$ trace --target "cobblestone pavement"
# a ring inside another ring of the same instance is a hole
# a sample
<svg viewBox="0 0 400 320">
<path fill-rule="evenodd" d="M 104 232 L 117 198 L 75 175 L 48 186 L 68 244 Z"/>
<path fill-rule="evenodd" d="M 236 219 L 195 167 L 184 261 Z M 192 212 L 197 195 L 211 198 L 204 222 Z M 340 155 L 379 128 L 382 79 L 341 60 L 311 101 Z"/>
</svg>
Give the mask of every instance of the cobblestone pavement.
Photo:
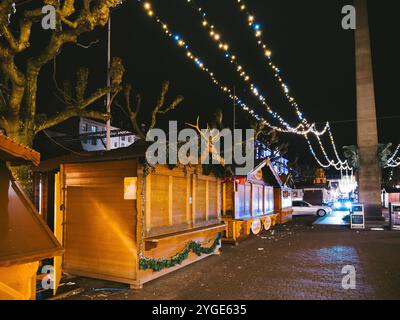
<svg viewBox="0 0 400 320">
<path fill-rule="evenodd" d="M 143 290 L 137 291 L 129 290 L 126 286 L 102 281 L 79 278 L 72 280 L 84 290 L 78 294 L 70 296 L 66 299 L 165 299 L 169 300 L 180 299 L 200 300 L 209 299 L 223 300 L 228 299 L 253 299 L 260 300 L 293 299 L 299 300 L 308 299 L 316 300 L 349 299 L 400 299 L 400 233 L 385 231 L 352 231 L 346 228 L 312 227 L 313 218 L 296 218 L 293 222 L 244 241 L 237 246 L 223 245 L 222 256 L 213 256 L 146 284 Z M 356 289 L 347 291 L 342 288 L 342 268 L 347 265 L 355 266 L 357 274 Z"/>
</svg>

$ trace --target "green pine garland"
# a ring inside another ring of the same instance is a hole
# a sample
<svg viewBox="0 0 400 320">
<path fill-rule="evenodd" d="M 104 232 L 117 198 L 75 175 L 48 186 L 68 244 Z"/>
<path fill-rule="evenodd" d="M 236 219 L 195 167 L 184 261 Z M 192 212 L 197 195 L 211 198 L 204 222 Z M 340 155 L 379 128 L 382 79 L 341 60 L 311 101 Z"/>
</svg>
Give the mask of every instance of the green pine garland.
<svg viewBox="0 0 400 320">
<path fill-rule="evenodd" d="M 166 268 L 170 268 L 180 264 L 188 258 L 190 251 L 194 252 L 197 256 L 201 256 L 203 254 L 209 254 L 213 253 L 220 242 L 222 237 L 222 233 L 218 233 L 218 234 L 212 246 L 208 248 L 203 247 L 198 243 L 194 241 L 189 242 L 187 246 L 179 253 L 169 259 L 152 259 L 144 257 L 140 259 L 139 265 L 141 270 L 146 270 L 150 269 L 156 272 L 160 271 Z"/>
</svg>

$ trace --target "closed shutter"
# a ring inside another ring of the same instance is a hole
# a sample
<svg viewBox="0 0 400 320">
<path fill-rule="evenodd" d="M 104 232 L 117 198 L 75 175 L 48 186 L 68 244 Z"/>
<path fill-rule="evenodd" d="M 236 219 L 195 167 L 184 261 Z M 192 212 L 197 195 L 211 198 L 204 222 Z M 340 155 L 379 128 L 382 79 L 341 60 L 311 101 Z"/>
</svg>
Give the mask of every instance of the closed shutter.
<svg viewBox="0 0 400 320">
<path fill-rule="evenodd" d="M 250 184 L 246 184 L 245 187 L 245 204 L 244 217 L 247 217 L 251 215 L 251 190 L 252 188 Z"/>
<path fill-rule="evenodd" d="M 127 279 L 135 279 L 136 275 L 135 267 L 136 263 L 136 200 L 124 200 L 124 177 L 134 176 L 136 172 L 136 163 L 132 161 L 126 161 L 116 162 L 109 162 L 65 165 L 66 195 L 65 234 L 64 243 L 65 247 L 64 266 L 64 271 L 74 274 L 103 276 Z"/>
<path fill-rule="evenodd" d="M 150 199 L 151 203 L 151 221 L 150 226 L 147 221 L 147 226 L 151 229 L 155 228 L 166 227 L 169 225 L 169 210 L 168 206 L 169 188 L 169 177 L 162 175 L 151 175 L 151 195 Z"/>
<path fill-rule="evenodd" d="M 209 200 L 208 215 L 208 219 L 215 222 L 218 218 L 218 198 L 219 194 L 218 193 L 218 185 L 217 181 L 210 180 L 208 183 L 209 188 L 208 192 Z"/>
<path fill-rule="evenodd" d="M 206 180 L 199 179 L 198 178 L 196 182 L 195 195 L 195 224 L 202 224 L 207 221 L 207 215 L 206 194 Z"/>
<path fill-rule="evenodd" d="M 172 186 L 172 225 L 185 225 L 189 223 L 187 220 L 187 212 L 186 214 L 188 198 L 187 191 L 187 179 L 183 177 L 173 177 Z"/>
</svg>

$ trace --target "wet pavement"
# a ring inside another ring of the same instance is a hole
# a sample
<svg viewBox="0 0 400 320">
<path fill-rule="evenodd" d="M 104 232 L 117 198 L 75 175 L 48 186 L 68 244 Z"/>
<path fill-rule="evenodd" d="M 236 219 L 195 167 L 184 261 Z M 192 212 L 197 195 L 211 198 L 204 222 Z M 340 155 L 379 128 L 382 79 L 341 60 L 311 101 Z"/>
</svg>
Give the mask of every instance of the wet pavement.
<svg viewBox="0 0 400 320">
<path fill-rule="evenodd" d="M 314 225 L 328 225 L 339 226 L 348 226 L 350 225 L 350 221 L 349 219 L 345 219 L 345 217 L 349 215 L 351 213 L 348 211 L 334 211 L 334 212 L 318 219 L 314 222 Z"/>
<path fill-rule="evenodd" d="M 138 291 L 131 290 L 125 285 L 84 278 L 69 278 L 64 281 L 74 283 L 77 289 L 63 299 L 95 300 L 100 299 L 126 299 L 141 300 L 146 299 L 189 300 L 218 300 L 233 299 L 244 300 L 248 299 L 265 300 L 288 299 L 336 300 L 351 299 L 400 299 L 400 232 L 378 231 L 352 231 L 347 227 L 313 227 L 314 217 L 295 217 L 293 222 L 244 241 L 237 246 L 224 245 L 220 256 L 213 256 L 146 284 L 142 290 Z M 348 266 L 354 266 L 356 273 L 356 289 L 346 291 L 342 286 L 343 275 L 342 268 Z"/>
</svg>

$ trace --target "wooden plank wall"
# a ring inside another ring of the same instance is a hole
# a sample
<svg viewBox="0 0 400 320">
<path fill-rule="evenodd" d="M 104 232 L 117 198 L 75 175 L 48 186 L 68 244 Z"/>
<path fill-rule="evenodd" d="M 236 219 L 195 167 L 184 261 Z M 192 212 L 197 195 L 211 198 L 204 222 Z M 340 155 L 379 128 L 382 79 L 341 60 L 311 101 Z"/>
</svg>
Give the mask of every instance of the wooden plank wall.
<svg viewBox="0 0 400 320">
<path fill-rule="evenodd" d="M 134 280 L 136 276 L 137 253 L 136 248 L 136 200 L 124 200 L 124 178 L 137 176 L 137 167 L 135 161 L 115 161 L 108 162 L 73 164 L 65 164 L 65 182 L 66 186 L 65 197 L 66 212 L 65 217 L 65 246 L 64 269 L 67 273 L 90 276 L 124 282 Z"/>
<path fill-rule="evenodd" d="M 219 222 L 221 209 L 221 187 L 220 182 L 216 177 L 197 175 L 191 169 L 185 174 L 181 168 L 170 169 L 163 166 L 157 166 L 155 171 L 148 176 L 146 181 L 147 189 L 146 194 L 148 199 L 146 207 L 146 236 L 151 237 L 188 230 L 193 228 L 200 227 Z"/>
<path fill-rule="evenodd" d="M 228 187 L 231 185 L 230 183 L 226 184 L 225 191 L 226 195 L 224 196 L 225 202 L 225 214 L 228 214 L 228 210 L 230 203 L 230 199 L 234 199 L 235 214 L 234 219 L 243 219 L 260 216 L 274 212 L 274 202 L 273 187 L 265 186 L 262 184 L 253 183 L 239 184 L 237 186 L 237 192 L 234 192 L 234 184 L 232 183 L 232 187 Z"/>
</svg>

